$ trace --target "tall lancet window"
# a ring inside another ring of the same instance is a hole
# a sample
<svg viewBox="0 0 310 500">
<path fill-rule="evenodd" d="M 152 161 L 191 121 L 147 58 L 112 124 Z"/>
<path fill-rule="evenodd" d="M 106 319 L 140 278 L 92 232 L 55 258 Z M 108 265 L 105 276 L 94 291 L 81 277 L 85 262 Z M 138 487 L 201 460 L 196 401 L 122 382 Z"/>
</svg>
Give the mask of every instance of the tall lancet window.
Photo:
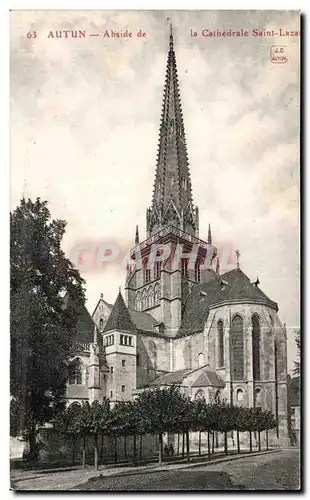
<svg viewBox="0 0 310 500">
<path fill-rule="evenodd" d="M 260 322 L 258 316 L 254 315 L 252 317 L 252 357 L 253 375 L 253 379 L 255 380 L 259 380 L 260 378 Z"/>
<path fill-rule="evenodd" d="M 148 259 L 145 259 L 143 263 L 143 274 L 144 282 L 145 284 L 150 282 L 151 278 L 151 270 L 149 268 L 148 263 Z"/>
<path fill-rule="evenodd" d="M 201 263 L 198 259 L 195 264 L 195 281 L 199 283 L 201 280 L 201 271 L 200 266 L 201 268 Z"/>
<path fill-rule="evenodd" d="M 155 264 L 155 270 L 154 274 L 155 279 L 161 278 L 160 277 L 161 273 L 162 263 L 161 261 L 156 261 Z"/>
<path fill-rule="evenodd" d="M 230 334 L 231 338 L 231 343 L 230 347 L 231 351 L 232 374 L 234 379 L 239 380 L 243 379 L 244 373 L 244 357 L 243 334 L 243 320 L 241 316 L 235 315 L 232 321 L 231 326 Z"/>
<path fill-rule="evenodd" d="M 188 278 L 188 260 L 189 259 L 185 258 L 181 260 L 181 269 L 182 277 Z"/>
<path fill-rule="evenodd" d="M 218 345 L 218 367 L 220 367 L 224 366 L 224 334 L 223 321 L 221 320 L 219 320 L 217 324 Z"/>
</svg>

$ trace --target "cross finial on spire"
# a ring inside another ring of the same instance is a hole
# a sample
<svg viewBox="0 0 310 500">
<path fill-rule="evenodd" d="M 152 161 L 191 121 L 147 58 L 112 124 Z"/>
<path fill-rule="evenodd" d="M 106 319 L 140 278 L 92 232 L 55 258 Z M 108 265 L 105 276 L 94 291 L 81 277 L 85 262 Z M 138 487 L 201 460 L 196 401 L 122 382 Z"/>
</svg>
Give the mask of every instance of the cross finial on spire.
<svg viewBox="0 0 310 500">
<path fill-rule="evenodd" d="M 239 259 L 241 254 L 239 250 L 238 249 L 235 251 L 236 257 L 236 263 L 238 270 L 240 266 Z"/>
</svg>

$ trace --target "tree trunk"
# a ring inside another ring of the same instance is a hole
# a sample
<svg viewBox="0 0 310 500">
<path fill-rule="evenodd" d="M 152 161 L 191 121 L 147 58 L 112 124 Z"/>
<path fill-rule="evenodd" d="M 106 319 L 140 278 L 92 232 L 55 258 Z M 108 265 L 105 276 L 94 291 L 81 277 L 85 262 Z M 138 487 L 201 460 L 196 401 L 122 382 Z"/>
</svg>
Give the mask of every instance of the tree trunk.
<svg viewBox="0 0 310 500">
<path fill-rule="evenodd" d="M 189 462 L 190 460 L 190 452 L 189 435 L 189 431 L 186 431 L 186 457 Z"/>
<path fill-rule="evenodd" d="M 133 438 L 134 444 L 133 442 L 134 446 L 134 463 L 136 466 L 137 461 L 136 456 L 136 434 L 134 434 Z"/>
<path fill-rule="evenodd" d="M 38 458 L 38 452 L 36 439 L 36 435 L 35 426 L 32 426 L 29 432 L 29 452 L 28 459 L 36 461 Z"/>
<path fill-rule="evenodd" d="M 82 459 L 82 465 L 84 469 L 86 466 L 86 438 L 87 437 L 83 436 L 83 442 Z"/>
<path fill-rule="evenodd" d="M 124 456 L 126 460 L 127 457 L 127 437 L 125 434 L 124 439 Z"/>
<path fill-rule="evenodd" d="M 99 467 L 98 460 L 98 436 L 97 433 L 94 437 L 94 466 L 97 471 Z"/>
<path fill-rule="evenodd" d="M 224 432 L 224 452 L 227 456 L 228 453 L 227 440 L 227 432 Z"/>
<path fill-rule="evenodd" d="M 239 430 L 237 430 L 237 451 L 239 455 L 240 453 L 240 441 Z"/>
<path fill-rule="evenodd" d="M 198 453 L 200 457 L 201 455 L 201 431 L 199 431 L 199 448 Z"/>
<path fill-rule="evenodd" d="M 162 433 L 159 433 L 159 454 L 158 465 L 160 466 L 162 465 L 163 445 L 163 438 Z"/>
<path fill-rule="evenodd" d="M 104 465 L 104 436 L 102 433 L 101 437 L 101 441 L 100 458 L 100 464 L 103 465 Z"/>
<path fill-rule="evenodd" d="M 139 460 L 142 461 L 142 457 L 143 445 L 143 437 L 144 436 L 140 435 L 140 447 Z"/>
<path fill-rule="evenodd" d="M 216 432 L 212 431 L 212 454 L 214 454 L 215 442 L 215 433 Z"/>
<path fill-rule="evenodd" d="M 250 452 L 252 452 L 252 433 L 253 432 L 249 431 L 250 443 Z"/>
<path fill-rule="evenodd" d="M 179 455 L 180 449 L 179 450 L 180 446 L 180 434 L 178 433 L 177 448 L 177 455 Z"/>
<path fill-rule="evenodd" d="M 261 451 L 261 433 L 262 432 L 258 431 L 258 443 L 259 451 Z"/>
<path fill-rule="evenodd" d="M 72 441 L 72 465 L 75 465 L 76 459 L 76 438 L 73 434 Z"/>
<path fill-rule="evenodd" d="M 118 456 L 117 455 L 117 437 L 115 434 L 114 441 L 114 455 L 115 463 L 117 463 Z"/>
<path fill-rule="evenodd" d="M 218 431 L 215 432 L 216 444 L 215 445 L 217 449 L 219 446 Z"/>
<path fill-rule="evenodd" d="M 183 431 L 182 438 L 182 456 L 184 459 L 185 453 L 185 435 Z"/>
<path fill-rule="evenodd" d="M 208 430 L 207 434 L 208 448 L 208 458 L 212 457 L 211 456 L 210 443 L 210 433 Z"/>
<path fill-rule="evenodd" d="M 268 429 L 266 429 L 266 447 L 267 451 L 269 447 L 268 434 Z"/>
</svg>

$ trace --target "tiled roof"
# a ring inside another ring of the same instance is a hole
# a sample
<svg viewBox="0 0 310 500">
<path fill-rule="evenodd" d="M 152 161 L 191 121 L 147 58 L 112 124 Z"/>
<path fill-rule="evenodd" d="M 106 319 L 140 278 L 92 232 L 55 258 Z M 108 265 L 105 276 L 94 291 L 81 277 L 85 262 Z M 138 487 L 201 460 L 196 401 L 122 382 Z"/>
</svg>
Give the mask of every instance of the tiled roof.
<svg viewBox="0 0 310 500">
<path fill-rule="evenodd" d="M 134 333 L 137 330 L 132 320 L 128 309 L 120 292 L 119 293 L 103 331 L 104 333 L 108 331 L 115 330 L 126 331 Z"/>
<path fill-rule="evenodd" d="M 193 383 L 193 387 L 207 387 L 209 386 L 225 388 L 225 384 L 221 378 L 214 372 L 210 371 L 205 371 L 198 376 L 197 380 Z"/>
<path fill-rule="evenodd" d="M 64 297 L 64 307 L 74 307 L 76 311 L 78 317 L 76 327 L 76 333 L 73 339 L 75 343 L 76 342 L 85 343 L 89 343 L 93 342 L 94 328 L 94 323 L 88 311 L 85 306 L 79 306 L 75 304 L 67 293 Z"/>
<path fill-rule="evenodd" d="M 182 382 L 186 375 L 192 372 L 192 370 L 188 369 L 185 369 L 177 371 L 169 373 L 168 373 L 148 383 L 148 386 L 155 386 L 168 385 L 177 384 Z"/>
<path fill-rule="evenodd" d="M 147 331 L 157 333 L 157 331 L 155 327 L 158 323 L 159 322 L 148 313 L 130 310 L 129 311 L 130 315 L 133 322 L 139 331 L 140 330 Z"/>
<path fill-rule="evenodd" d="M 210 307 L 225 302 L 242 302 L 244 301 L 255 302 L 268 305 L 278 311 L 277 304 L 269 299 L 258 287 L 251 283 L 250 279 L 239 269 L 234 269 L 208 282 L 193 286 L 185 304 L 183 312 L 179 335 L 184 335 L 202 330 L 207 319 Z"/>
<path fill-rule="evenodd" d="M 191 385 L 194 387 L 208 387 L 208 386 L 224 388 L 225 384 L 223 381 L 216 373 L 206 369 L 200 368 L 202 369 L 185 369 L 173 372 L 168 373 L 148 383 L 148 386 L 162 386 L 176 384 L 182 384 L 183 380 L 197 371 L 197 379 Z"/>
</svg>

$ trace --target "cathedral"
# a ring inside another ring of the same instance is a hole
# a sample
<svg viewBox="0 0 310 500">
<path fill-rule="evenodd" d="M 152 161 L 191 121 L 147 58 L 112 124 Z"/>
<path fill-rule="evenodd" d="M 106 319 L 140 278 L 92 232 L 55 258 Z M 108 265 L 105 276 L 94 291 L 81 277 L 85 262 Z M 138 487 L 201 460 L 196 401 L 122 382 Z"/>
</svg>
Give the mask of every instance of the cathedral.
<svg viewBox="0 0 310 500">
<path fill-rule="evenodd" d="M 85 400 L 93 401 L 108 397 L 112 402 L 132 399 L 142 390 L 178 383 L 187 395 L 194 399 L 204 397 L 207 401 L 225 399 L 235 404 L 251 407 L 258 406 L 272 411 L 279 423 L 274 432 L 274 441 L 282 445 L 288 443 L 287 404 L 287 358 L 286 331 L 278 316 L 278 306 L 259 287 L 259 281 L 252 282 L 240 267 L 238 250 L 235 269 L 222 274 L 216 248 L 213 243 L 210 225 L 206 242 L 199 238 L 199 209 L 194 206 L 178 80 L 173 35 L 171 30 L 167 61 L 154 187 L 151 205 L 146 211 L 146 237 L 141 241 L 137 227 L 131 257 L 127 267 L 123 296 L 120 289 L 114 305 L 107 303 L 101 295 L 91 317 L 86 308 L 81 311 L 77 327 L 76 353 L 71 363 L 66 396 L 68 404 Z"/>
</svg>

